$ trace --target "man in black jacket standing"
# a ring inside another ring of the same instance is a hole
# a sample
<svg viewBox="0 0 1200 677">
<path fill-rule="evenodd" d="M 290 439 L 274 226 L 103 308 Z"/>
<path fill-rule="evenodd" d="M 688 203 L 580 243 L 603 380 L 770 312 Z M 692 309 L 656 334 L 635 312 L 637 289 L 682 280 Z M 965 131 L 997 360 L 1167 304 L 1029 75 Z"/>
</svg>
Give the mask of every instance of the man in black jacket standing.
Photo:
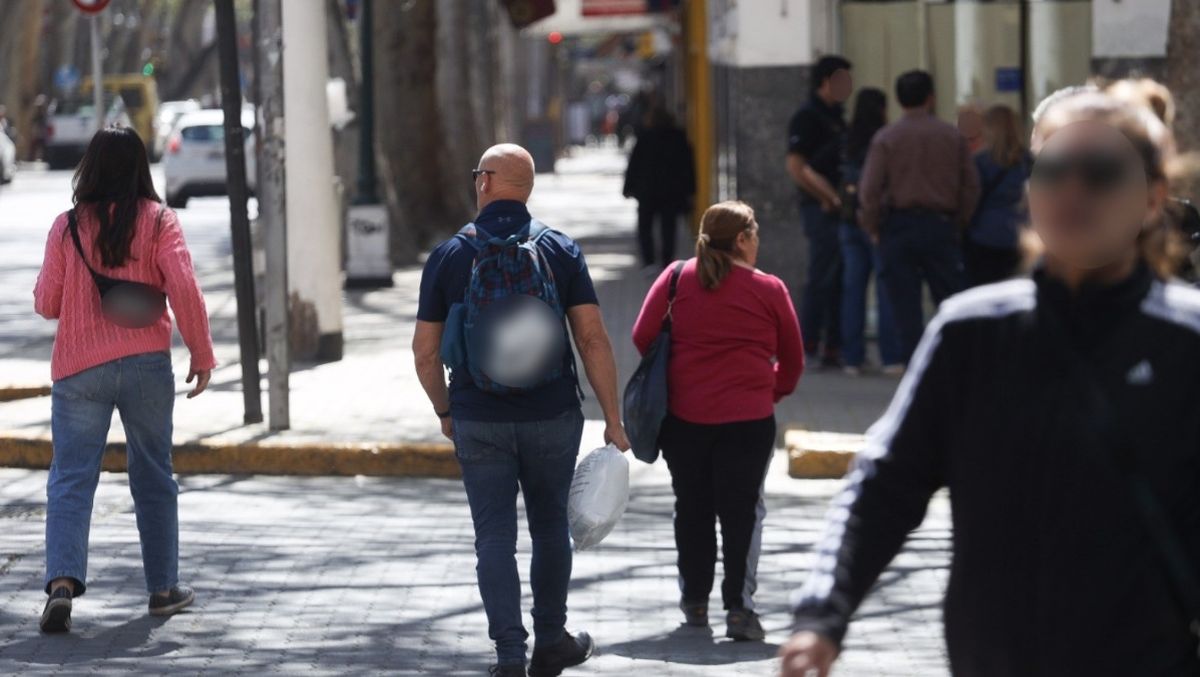
<svg viewBox="0 0 1200 677">
<path fill-rule="evenodd" d="M 814 360 L 819 357 L 824 366 L 840 366 L 840 320 L 842 262 L 839 235 L 839 212 L 841 204 L 838 194 L 846 129 L 843 106 L 852 93 L 851 63 L 840 56 L 829 55 L 819 59 L 812 69 L 812 86 L 810 99 L 792 116 L 788 131 L 787 170 L 798 190 L 805 235 L 808 242 L 808 266 L 800 313 L 800 319 L 807 355 Z"/>
</svg>

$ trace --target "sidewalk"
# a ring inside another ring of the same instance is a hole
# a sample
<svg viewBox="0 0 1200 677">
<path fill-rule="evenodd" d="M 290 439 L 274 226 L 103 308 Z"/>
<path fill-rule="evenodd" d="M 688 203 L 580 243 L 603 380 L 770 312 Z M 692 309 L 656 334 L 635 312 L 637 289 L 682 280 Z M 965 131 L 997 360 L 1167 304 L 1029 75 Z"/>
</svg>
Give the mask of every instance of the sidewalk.
<svg viewBox="0 0 1200 677">
<path fill-rule="evenodd" d="M 227 228 L 192 232 L 187 226 L 203 218 L 216 219 L 224 201 L 198 200 L 181 214 L 208 302 L 219 367 L 208 392 L 192 401 L 184 398 L 188 356 L 181 344 L 172 353 L 180 393 L 175 407 L 175 439 L 180 446 L 202 444 L 242 453 L 236 445 L 316 445 L 445 442 L 413 370 L 410 348 L 415 316 L 420 267 L 409 267 L 396 272 L 394 289 L 345 292 L 345 359 L 326 365 L 296 365 L 291 377 L 291 431 L 270 432 L 265 424 L 243 425 L 233 287 Z M 589 149 L 560 161 L 557 174 L 539 176 L 530 207 L 544 221 L 578 239 L 588 259 L 624 382 L 636 367 L 637 356 L 629 335 L 649 282 L 640 273 L 634 235 L 635 203 L 620 196 L 624 158 L 614 151 Z M 781 425 L 798 424 L 812 430 L 860 433 L 882 412 L 896 383 L 878 376 L 853 379 L 809 368 L 796 394 L 783 402 L 776 413 Z M 48 384 L 48 362 L 54 324 L 20 317 L 23 343 L 3 356 L 3 377 L 32 385 Z M 0 404 L 0 435 L 49 438 L 49 397 Z M 598 404 L 586 386 L 585 416 L 594 420 L 602 419 Z M 121 440 L 121 426 L 113 425 L 113 440 Z"/>
<path fill-rule="evenodd" d="M 89 591 L 75 606 L 73 632 L 65 636 L 41 636 L 36 627 L 42 604 L 44 471 L 0 470 L 0 674 L 76 674 L 481 675 L 493 657 L 475 581 L 470 517 L 460 482 L 440 479 L 189 476 L 181 478 L 181 576 L 198 591 L 193 609 L 166 621 L 148 617 L 132 507 L 123 475 L 104 474 L 92 526 Z M 569 628 L 589 630 L 598 643 L 596 658 L 564 675 L 630 675 L 723 677 L 774 674 L 778 645 L 788 637 L 788 598 L 809 568 L 828 500 L 839 482 L 790 480 L 780 454 L 770 472 L 758 601 L 768 636 L 763 644 L 725 641 L 718 593 L 713 595 L 713 632 L 680 626 L 671 521 L 671 493 L 664 465 L 633 464 L 631 505 L 616 529 L 596 550 L 576 554 L 569 604 Z M 908 547 L 886 573 L 860 613 L 835 672 L 836 677 L 938 677 L 947 676 L 940 621 L 949 550 L 947 505 L 940 496 Z M 528 623 L 529 541 L 522 526 L 518 553 Z"/>
</svg>

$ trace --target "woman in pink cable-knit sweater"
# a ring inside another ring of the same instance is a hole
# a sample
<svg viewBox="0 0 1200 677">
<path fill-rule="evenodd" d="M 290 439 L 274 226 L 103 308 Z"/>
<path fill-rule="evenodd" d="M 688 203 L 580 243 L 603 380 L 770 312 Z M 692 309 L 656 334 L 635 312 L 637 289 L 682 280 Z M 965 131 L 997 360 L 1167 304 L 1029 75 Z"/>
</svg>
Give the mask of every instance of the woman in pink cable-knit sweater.
<svg viewBox="0 0 1200 677">
<path fill-rule="evenodd" d="M 70 233 L 68 213 L 61 214 L 50 229 L 43 265 L 34 290 L 35 310 L 45 318 L 59 320 L 51 361 L 53 459 L 48 481 L 45 590 L 50 596 L 40 621 L 43 632 L 64 632 L 70 630 L 71 598 L 85 593 L 88 540 L 93 499 L 114 406 L 126 431 L 128 475 L 135 506 L 151 615 L 170 615 L 192 603 L 195 593 L 178 582 L 177 486 L 172 471 L 172 415 L 175 393 L 170 354 L 172 321 L 165 311 L 147 326 L 132 329 L 119 326 L 102 313 L 100 293 L 87 265 L 105 277 L 146 284 L 165 293 L 192 357 L 187 382 L 196 382 L 189 399 L 203 392 L 215 365 L 206 308 L 176 214 L 163 208 L 153 186 L 144 144 L 130 128 L 114 126 L 95 134 L 74 177 L 74 211 L 82 252 L 77 249 Z"/>
</svg>

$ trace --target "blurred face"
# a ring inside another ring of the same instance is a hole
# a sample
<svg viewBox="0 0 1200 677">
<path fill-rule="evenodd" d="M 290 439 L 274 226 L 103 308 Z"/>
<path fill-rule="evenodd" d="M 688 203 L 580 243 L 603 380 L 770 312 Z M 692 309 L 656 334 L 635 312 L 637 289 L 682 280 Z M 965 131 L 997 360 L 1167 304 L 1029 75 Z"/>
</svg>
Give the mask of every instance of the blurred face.
<svg viewBox="0 0 1200 677">
<path fill-rule="evenodd" d="M 1142 159 L 1132 142 L 1116 128 L 1102 122 L 1085 121 L 1070 124 L 1052 132 L 1038 149 L 1029 184 L 1029 206 L 1033 228 L 1044 244 L 1046 256 L 1081 270 L 1093 270 L 1126 260 L 1136 249 L 1138 235 L 1160 204 L 1165 187 L 1152 186 L 1147 177 Z"/>
<path fill-rule="evenodd" d="M 751 266 L 756 265 L 758 249 L 759 249 L 758 224 L 754 223 L 751 228 L 740 233 L 735 241 L 734 248 L 734 252 L 739 259 Z"/>
<path fill-rule="evenodd" d="M 827 85 L 830 96 L 835 103 L 844 103 L 851 97 L 853 86 L 852 77 L 850 71 L 845 69 L 839 69 L 832 74 L 829 79 Z"/>
</svg>

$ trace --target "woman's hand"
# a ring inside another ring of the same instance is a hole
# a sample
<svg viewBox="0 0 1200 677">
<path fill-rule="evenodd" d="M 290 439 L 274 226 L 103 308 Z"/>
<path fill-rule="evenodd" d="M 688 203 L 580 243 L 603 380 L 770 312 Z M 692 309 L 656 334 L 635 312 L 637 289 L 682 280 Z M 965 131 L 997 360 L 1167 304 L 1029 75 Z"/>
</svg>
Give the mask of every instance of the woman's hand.
<svg viewBox="0 0 1200 677">
<path fill-rule="evenodd" d="M 835 644 L 827 638 L 813 632 L 805 631 L 797 633 L 781 647 L 779 654 L 782 659 L 780 677 L 809 677 L 814 674 L 818 677 L 829 677 L 832 664 L 839 653 Z"/>
<path fill-rule="evenodd" d="M 195 397 L 205 391 L 210 381 L 212 370 L 208 369 L 200 370 L 192 369 L 187 376 L 186 383 L 192 383 L 193 379 L 197 381 L 195 387 L 188 393 L 187 398 L 190 399 Z"/>
</svg>

